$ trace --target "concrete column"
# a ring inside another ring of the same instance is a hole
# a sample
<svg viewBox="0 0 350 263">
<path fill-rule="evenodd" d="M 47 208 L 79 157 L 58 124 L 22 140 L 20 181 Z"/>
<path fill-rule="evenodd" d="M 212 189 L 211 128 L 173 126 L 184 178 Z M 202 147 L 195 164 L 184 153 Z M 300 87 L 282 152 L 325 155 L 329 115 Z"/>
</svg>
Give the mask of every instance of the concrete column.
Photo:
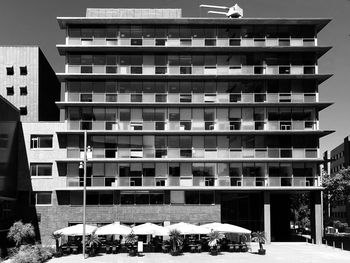
<svg viewBox="0 0 350 263">
<path fill-rule="evenodd" d="M 266 242 L 268 245 L 271 241 L 271 218 L 270 199 L 270 192 L 265 191 L 264 194 L 264 229 L 266 241 Z"/>
<path fill-rule="evenodd" d="M 322 244 L 322 228 L 323 230 L 322 221 L 322 208 L 321 195 L 321 191 L 315 191 L 311 193 L 311 207 L 312 205 L 311 213 L 311 226 L 312 238 L 316 244 Z"/>
</svg>

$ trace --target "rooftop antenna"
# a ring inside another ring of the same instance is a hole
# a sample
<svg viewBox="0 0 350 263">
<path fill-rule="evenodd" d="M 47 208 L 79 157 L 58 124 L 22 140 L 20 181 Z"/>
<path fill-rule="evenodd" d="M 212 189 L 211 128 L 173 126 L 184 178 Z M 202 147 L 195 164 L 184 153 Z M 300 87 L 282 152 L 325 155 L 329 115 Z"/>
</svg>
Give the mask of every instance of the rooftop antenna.
<svg viewBox="0 0 350 263">
<path fill-rule="evenodd" d="M 218 14 L 222 14 L 227 16 L 229 18 L 242 18 L 243 16 L 243 9 L 241 8 L 236 4 L 234 6 L 228 7 L 223 6 L 207 5 L 200 5 L 201 8 L 210 8 L 221 9 L 226 10 L 226 12 L 214 11 L 208 11 L 208 13 Z"/>
</svg>

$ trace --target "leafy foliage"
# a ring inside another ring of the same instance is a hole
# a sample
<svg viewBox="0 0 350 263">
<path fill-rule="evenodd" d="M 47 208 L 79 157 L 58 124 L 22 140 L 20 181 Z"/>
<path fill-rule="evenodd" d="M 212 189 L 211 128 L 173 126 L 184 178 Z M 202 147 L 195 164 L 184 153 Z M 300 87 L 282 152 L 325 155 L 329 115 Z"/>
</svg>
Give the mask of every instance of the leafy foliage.
<svg viewBox="0 0 350 263">
<path fill-rule="evenodd" d="M 28 245 L 24 245 L 20 247 L 17 253 L 11 257 L 13 263 L 41 263 L 45 262 L 51 258 L 52 258 L 53 253 L 52 248 L 43 247 L 37 244 L 32 246 Z"/>
<path fill-rule="evenodd" d="M 266 240 L 265 233 L 262 231 L 256 231 L 258 232 L 253 232 L 252 235 L 253 236 L 252 240 L 258 242 L 259 244 L 260 249 L 262 250 L 263 248 L 263 244 L 265 244 Z"/>
<path fill-rule="evenodd" d="M 348 168 L 340 170 L 339 172 L 334 175 L 330 175 L 325 173 L 323 176 L 323 180 L 322 184 L 325 189 L 326 196 L 328 200 L 327 201 L 332 205 L 333 205 L 338 201 L 344 201 L 342 200 L 350 201 L 350 167 L 348 167 Z"/>
<path fill-rule="evenodd" d="M 208 245 L 212 248 L 216 247 L 218 244 L 218 243 L 224 236 L 223 234 L 216 231 L 214 231 L 212 230 L 208 235 Z"/>
<path fill-rule="evenodd" d="M 297 194 L 291 195 L 291 215 L 293 216 L 290 221 L 293 221 L 295 226 L 298 226 L 304 228 L 302 229 L 309 228 L 310 228 L 310 218 L 311 214 L 310 205 L 310 198 L 309 194 L 305 193 L 301 194 Z"/>
<path fill-rule="evenodd" d="M 32 244 L 34 242 L 35 234 L 34 228 L 32 224 L 28 223 L 23 225 L 22 221 L 18 221 L 13 224 L 9 230 L 7 237 L 11 240 L 15 242 L 16 246 L 16 247 L 20 247 L 22 245 Z"/>
<path fill-rule="evenodd" d="M 97 247 L 101 242 L 98 236 L 94 233 L 90 234 L 92 235 L 87 236 L 86 243 L 85 242 L 86 246 L 87 246 L 91 248 L 93 247 Z"/>
<path fill-rule="evenodd" d="M 170 239 L 169 240 L 171 247 L 172 252 L 178 252 L 183 244 L 183 239 L 180 232 L 178 230 L 174 229 L 169 232 Z"/>
<path fill-rule="evenodd" d="M 138 240 L 138 236 L 135 235 L 133 231 L 131 231 L 131 233 L 126 236 L 125 243 L 131 245 L 135 244 L 135 242 L 136 244 Z"/>
</svg>

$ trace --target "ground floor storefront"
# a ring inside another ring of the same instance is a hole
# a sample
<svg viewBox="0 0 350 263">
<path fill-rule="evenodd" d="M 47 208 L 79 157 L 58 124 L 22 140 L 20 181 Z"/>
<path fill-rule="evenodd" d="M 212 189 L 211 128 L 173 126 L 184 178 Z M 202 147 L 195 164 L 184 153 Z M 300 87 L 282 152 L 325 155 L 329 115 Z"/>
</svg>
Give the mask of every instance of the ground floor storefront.
<svg viewBox="0 0 350 263">
<path fill-rule="evenodd" d="M 293 190 L 287 191 L 277 190 L 248 190 L 244 191 L 222 190 L 192 190 L 166 190 L 162 191 L 156 190 L 120 191 L 88 191 L 86 211 L 86 223 L 99 226 L 118 221 L 129 225 L 150 222 L 166 226 L 174 223 L 185 222 L 196 224 L 202 224 L 214 222 L 219 222 L 237 225 L 253 231 L 264 231 L 268 242 L 273 241 L 289 241 L 293 240 L 291 228 L 292 212 L 292 196 L 302 193 L 306 193 L 309 199 L 311 231 L 311 235 L 315 243 L 321 243 L 322 225 L 321 190 Z M 82 203 L 82 191 L 56 191 L 53 195 L 52 204 L 48 206 L 35 206 L 41 241 L 45 245 L 54 245 L 54 240 L 50 237 L 54 231 L 77 223 L 82 223 L 83 208 Z"/>
</svg>

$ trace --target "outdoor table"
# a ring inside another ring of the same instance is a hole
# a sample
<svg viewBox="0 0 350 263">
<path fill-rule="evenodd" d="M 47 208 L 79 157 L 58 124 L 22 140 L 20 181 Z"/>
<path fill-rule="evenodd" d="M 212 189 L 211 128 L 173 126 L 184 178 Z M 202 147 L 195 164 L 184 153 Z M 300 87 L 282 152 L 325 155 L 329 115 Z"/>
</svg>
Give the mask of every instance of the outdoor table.
<svg viewBox="0 0 350 263">
<path fill-rule="evenodd" d="M 233 243 L 229 243 L 228 246 L 228 251 L 230 252 L 234 252 L 235 248 L 234 244 Z"/>
<path fill-rule="evenodd" d="M 197 245 L 195 244 L 189 244 L 191 254 L 192 252 L 193 254 L 196 250 Z"/>
<path fill-rule="evenodd" d="M 77 254 L 78 252 L 78 246 L 76 245 L 71 245 L 70 248 L 70 252 L 71 250 L 73 254 Z"/>
</svg>

